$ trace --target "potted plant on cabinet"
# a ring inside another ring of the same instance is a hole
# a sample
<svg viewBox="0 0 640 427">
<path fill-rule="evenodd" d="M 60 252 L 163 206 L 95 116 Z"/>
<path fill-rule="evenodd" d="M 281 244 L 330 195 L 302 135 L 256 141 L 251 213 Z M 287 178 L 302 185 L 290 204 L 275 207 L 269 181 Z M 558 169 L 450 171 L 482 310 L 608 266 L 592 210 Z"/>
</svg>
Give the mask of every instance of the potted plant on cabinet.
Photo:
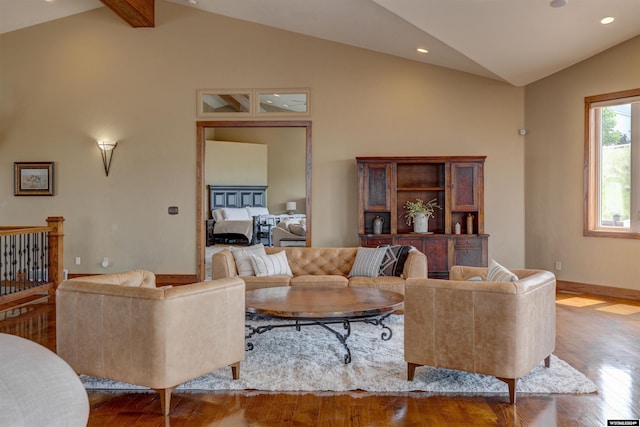
<svg viewBox="0 0 640 427">
<path fill-rule="evenodd" d="M 406 222 L 409 226 L 413 223 L 415 233 L 428 233 L 428 219 L 434 216 L 435 209 L 443 209 L 437 204 L 437 200 L 435 198 L 425 203 L 422 199 L 417 199 L 414 201 L 407 201 L 404 206 L 406 211 L 405 214 Z"/>
</svg>

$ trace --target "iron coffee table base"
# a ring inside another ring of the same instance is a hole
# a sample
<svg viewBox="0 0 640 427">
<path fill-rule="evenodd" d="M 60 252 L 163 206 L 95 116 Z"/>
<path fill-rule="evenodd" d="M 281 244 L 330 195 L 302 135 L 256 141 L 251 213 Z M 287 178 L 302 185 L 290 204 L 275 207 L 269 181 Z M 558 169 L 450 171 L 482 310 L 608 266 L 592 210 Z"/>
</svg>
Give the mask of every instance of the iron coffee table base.
<svg viewBox="0 0 640 427">
<path fill-rule="evenodd" d="M 273 329 L 280 328 L 293 327 L 299 332 L 303 326 L 320 326 L 335 335 L 338 340 L 343 346 L 346 352 L 344 356 L 344 363 L 349 364 L 352 360 L 351 352 L 347 344 L 347 340 L 351 334 L 351 323 L 364 322 L 382 328 L 381 338 L 384 342 L 392 338 L 393 331 L 383 322 L 393 313 L 389 312 L 381 315 L 344 318 L 316 319 L 311 319 L 297 320 L 293 323 L 277 324 L 270 324 L 255 326 L 246 324 L 247 333 L 245 338 L 249 339 L 257 334 L 262 334 Z M 247 313 L 247 320 L 274 320 L 279 318 L 271 316 Z M 246 346 L 247 350 L 253 350 L 254 346 L 251 342 L 247 342 Z M 342 328 L 344 332 L 330 326 L 342 324 Z"/>
</svg>

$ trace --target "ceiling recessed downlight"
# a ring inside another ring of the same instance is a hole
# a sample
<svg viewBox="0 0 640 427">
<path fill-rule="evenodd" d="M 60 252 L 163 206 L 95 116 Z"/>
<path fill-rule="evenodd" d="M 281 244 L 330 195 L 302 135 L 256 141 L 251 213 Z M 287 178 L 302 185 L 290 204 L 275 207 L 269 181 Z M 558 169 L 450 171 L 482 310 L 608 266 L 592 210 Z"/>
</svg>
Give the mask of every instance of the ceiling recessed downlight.
<svg viewBox="0 0 640 427">
<path fill-rule="evenodd" d="M 602 19 L 601 20 L 600 22 L 605 25 L 608 24 L 612 23 L 615 19 L 614 17 L 606 17 Z"/>
<path fill-rule="evenodd" d="M 423 48 L 417 48 L 416 51 L 422 54 L 424 54 L 428 53 L 428 50 Z"/>
<path fill-rule="evenodd" d="M 565 6 L 567 4 L 567 0 L 551 0 L 550 3 L 549 3 L 551 7 L 557 8 Z"/>
</svg>

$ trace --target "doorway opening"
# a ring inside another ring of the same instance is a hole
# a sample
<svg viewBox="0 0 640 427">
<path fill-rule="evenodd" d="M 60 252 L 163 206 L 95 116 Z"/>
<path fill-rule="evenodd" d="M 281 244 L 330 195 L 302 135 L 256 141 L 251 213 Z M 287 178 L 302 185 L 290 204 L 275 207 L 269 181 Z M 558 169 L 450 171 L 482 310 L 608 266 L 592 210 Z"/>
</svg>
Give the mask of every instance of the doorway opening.
<svg viewBox="0 0 640 427">
<path fill-rule="evenodd" d="M 206 241 L 205 230 L 205 220 L 210 217 L 207 213 L 206 185 L 205 179 L 206 173 L 205 155 L 206 149 L 207 129 L 214 128 L 291 128 L 305 128 L 305 175 L 306 197 L 305 208 L 307 219 L 307 246 L 311 246 L 312 238 L 311 199 L 311 121 L 197 121 L 197 152 L 196 175 L 196 257 L 196 281 L 202 281 L 205 277 L 205 255 Z"/>
</svg>

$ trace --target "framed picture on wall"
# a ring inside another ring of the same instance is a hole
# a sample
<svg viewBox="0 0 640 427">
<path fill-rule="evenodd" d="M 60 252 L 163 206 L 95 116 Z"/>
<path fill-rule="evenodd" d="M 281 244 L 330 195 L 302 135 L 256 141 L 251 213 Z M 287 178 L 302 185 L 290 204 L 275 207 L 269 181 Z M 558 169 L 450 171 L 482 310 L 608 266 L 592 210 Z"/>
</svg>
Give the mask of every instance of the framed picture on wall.
<svg viewBox="0 0 640 427">
<path fill-rule="evenodd" d="M 54 162 L 14 162 L 14 192 L 15 196 L 54 196 Z"/>
</svg>

